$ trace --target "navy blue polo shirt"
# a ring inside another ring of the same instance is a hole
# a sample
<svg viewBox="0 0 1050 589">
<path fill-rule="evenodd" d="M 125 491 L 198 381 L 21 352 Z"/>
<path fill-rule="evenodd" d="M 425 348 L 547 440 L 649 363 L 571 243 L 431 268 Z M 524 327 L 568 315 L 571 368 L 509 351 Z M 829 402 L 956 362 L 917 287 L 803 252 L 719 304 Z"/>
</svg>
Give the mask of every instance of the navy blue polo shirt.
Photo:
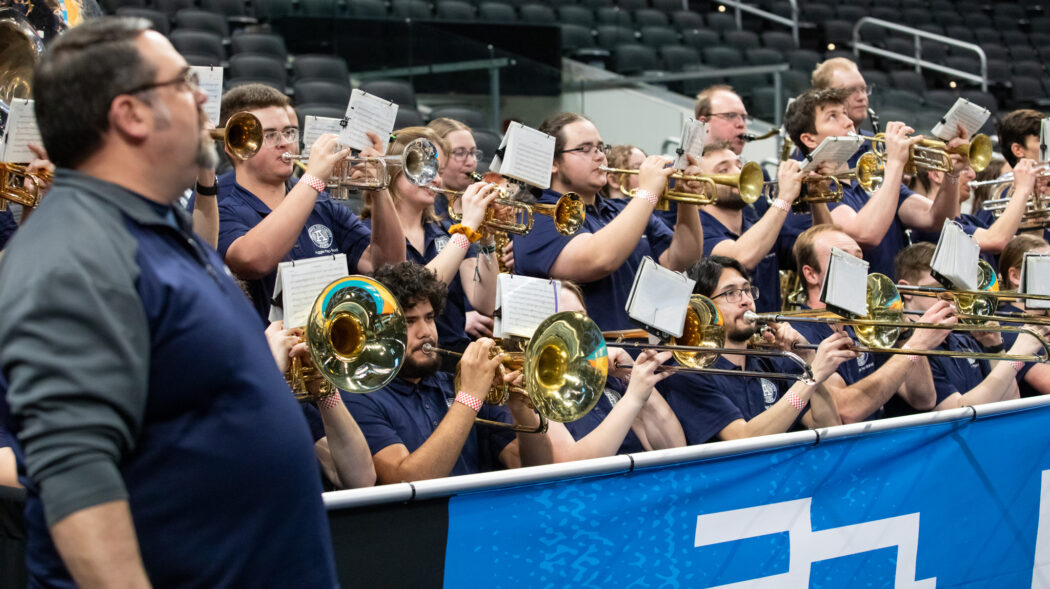
<svg viewBox="0 0 1050 589">
<path fill-rule="evenodd" d="M 900 206 L 913 192 L 902 184 L 898 201 L 896 207 L 897 212 L 879 244 L 873 247 L 863 249 L 863 258 L 869 262 L 869 272 L 877 272 L 889 276 L 893 276 L 894 270 L 894 259 L 898 252 L 909 245 L 909 239 L 905 232 L 906 228 L 899 216 Z M 829 203 L 829 209 L 833 210 L 839 206 L 847 206 L 858 213 L 872 197 L 855 183 L 843 186 L 843 195 L 841 203 Z"/>
<path fill-rule="evenodd" d="M 604 330 L 626 329 L 633 326 L 626 313 L 625 308 L 636 272 L 644 256 L 650 256 L 656 261 L 670 245 L 674 233 L 658 219 L 651 216 L 646 229 L 634 250 L 622 265 L 610 275 L 593 282 L 581 284 L 587 308 L 587 314 Z M 552 219 L 544 215 L 536 215 L 533 230 L 526 236 L 513 236 L 515 259 L 515 273 L 525 275 L 546 278 L 550 276 L 550 269 L 563 249 L 574 236 L 565 236 L 557 232 Z M 586 218 L 578 233 L 595 233 L 612 221 L 630 201 L 626 200 L 610 199 L 597 195 L 593 206 L 586 206 Z M 552 190 L 545 190 L 537 202 L 552 204 L 562 195 Z"/>
<path fill-rule="evenodd" d="M 990 372 L 990 361 L 970 358 L 963 358 L 939 356 L 932 356 L 928 358 L 932 374 L 937 397 L 936 401 L 937 405 L 954 393 L 965 394 L 983 381 Z M 967 333 L 958 333 L 952 332 L 937 349 L 943 350 L 980 352 L 984 350 L 979 342 Z"/>
<path fill-rule="evenodd" d="M 454 401 L 453 375 L 438 371 L 415 384 L 403 378 L 396 378 L 386 387 L 370 394 L 355 394 L 342 392 L 342 398 L 363 432 L 373 455 L 391 445 L 402 444 L 411 452 L 415 452 L 435 431 Z M 514 433 L 506 429 L 483 425 L 473 426 L 449 476 L 454 476 L 500 469 L 499 454 L 515 437 Z M 479 413 L 479 418 L 511 423 L 510 413 L 505 407 L 485 404 Z"/>
<path fill-rule="evenodd" d="M 793 253 L 793 246 L 799 235 L 813 225 L 812 214 L 795 212 L 794 209 L 788 213 L 779 233 L 773 248 L 779 268 L 795 270 L 797 265 Z M 752 205 L 758 219 L 764 216 L 770 207 L 769 201 L 763 196 Z M 777 284 L 779 292 L 779 279 Z"/>
<path fill-rule="evenodd" d="M 469 345 L 471 338 L 465 333 L 465 314 L 469 307 L 459 272 L 456 272 L 448 285 L 448 291 L 443 312 L 436 320 L 440 347 L 461 352 Z M 444 219 L 440 223 L 424 222 L 424 252 L 418 251 L 406 237 L 406 260 L 424 266 L 438 256 L 450 241 L 448 230 L 452 223 Z M 465 258 L 476 258 L 478 254 L 477 248 L 472 243 Z M 371 229 L 371 217 L 362 220 L 369 229 Z"/>
<path fill-rule="evenodd" d="M 843 379 L 846 385 L 851 385 L 870 375 L 877 369 L 878 365 L 872 353 L 862 353 L 858 358 L 845 361 L 839 365 L 837 372 Z M 797 321 L 793 322 L 789 321 L 790 325 L 804 337 L 811 344 L 818 345 L 825 339 L 831 336 L 834 331 L 830 325 L 819 323 L 814 323 Z M 854 329 L 846 325 L 843 330 L 859 345 L 864 345 L 857 340 Z M 807 310 L 811 308 L 803 305 L 802 309 Z"/>
<path fill-rule="evenodd" d="M 735 420 L 741 419 L 749 421 L 774 405 L 796 381 L 745 376 L 730 376 L 680 372 L 665 380 L 658 387 L 681 423 L 688 444 L 693 445 L 717 440 L 718 433 Z M 747 356 L 745 366 L 748 371 L 777 372 L 800 372 L 796 369 L 767 357 Z M 721 355 L 711 367 L 719 369 L 740 370 L 737 366 Z"/>
<path fill-rule="evenodd" d="M 346 207 L 329 199 L 325 191 L 318 195 L 317 200 L 293 248 L 284 256 L 283 262 L 341 253 L 346 253 L 348 270 L 351 274 L 357 273 L 358 260 L 371 242 L 371 231 Z M 229 183 L 224 174 L 223 182 L 219 183 L 219 207 L 220 223 L 218 241 L 218 250 L 224 260 L 232 243 L 253 228 L 271 212 L 268 206 L 237 182 Z M 254 306 L 262 321 L 267 324 L 276 277 L 276 266 L 273 271 L 262 279 L 245 281 Z"/>
<path fill-rule="evenodd" d="M 3 249 L 8 241 L 18 228 L 18 224 L 14 219 L 13 212 L 9 210 L 0 211 L 0 249 Z"/>
<path fill-rule="evenodd" d="M 615 405 L 624 395 L 626 388 L 626 383 L 616 378 L 608 378 L 604 392 L 592 410 L 576 421 L 564 423 L 565 427 L 576 441 L 581 440 L 596 429 L 612 410 Z M 634 431 L 629 429 L 616 454 L 627 454 L 645 451 L 644 447 Z"/>
<path fill-rule="evenodd" d="M 759 299 L 755 302 L 757 311 L 762 313 L 780 311 L 780 303 L 779 271 L 776 251 L 768 251 L 757 266 L 750 269 L 752 274 L 752 284 L 759 288 Z M 710 256 L 715 246 L 723 241 L 739 239 L 740 235 L 735 233 L 702 208 L 699 213 L 703 234 L 703 250 L 704 256 Z M 746 207 L 742 211 L 743 215 L 741 229 L 741 233 L 745 232 L 759 220 L 755 211 L 752 207 Z"/>
<path fill-rule="evenodd" d="M 1017 374 L 1017 381 L 1019 388 L 1020 395 L 1023 397 L 1031 397 L 1041 395 L 1039 391 L 1027 383 L 1025 379 L 1028 373 L 1035 364 L 1030 363 L 1025 363 L 1023 367 Z M 1018 334 L 1011 332 L 1003 332 L 1002 335 L 1003 340 L 1004 352 L 1009 350 L 1016 341 Z M 1009 313 L 1020 314 L 1024 312 L 1021 309 L 1009 303 L 1000 303 L 997 313 Z M 1039 351 L 1040 355 L 1043 355 L 1043 351 Z"/>
</svg>

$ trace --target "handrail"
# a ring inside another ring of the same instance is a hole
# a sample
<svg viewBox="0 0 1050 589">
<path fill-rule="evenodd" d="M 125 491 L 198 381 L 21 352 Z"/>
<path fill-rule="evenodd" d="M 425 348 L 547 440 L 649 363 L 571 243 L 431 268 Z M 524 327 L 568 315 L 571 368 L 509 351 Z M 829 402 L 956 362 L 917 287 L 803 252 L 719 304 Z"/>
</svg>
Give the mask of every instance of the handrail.
<svg viewBox="0 0 1050 589">
<path fill-rule="evenodd" d="M 742 11 L 750 13 L 770 21 L 785 25 L 791 28 L 794 42 L 796 47 L 800 47 L 799 20 L 799 9 L 797 0 L 789 0 L 791 7 L 792 17 L 788 18 L 766 11 L 738 0 L 719 0 L 719 4 L 730 6 L 734 8 L 737 26 L 738 30 L 742 29 Z"/>
<path fill-rule="evenodd" d="M 864 17 L 859 19 L 853 29 L 853 49 L 855 57 L 859 60 L 860 52 L 863 51 L 887 58 L 914 65 L 918 74 L 923 68 L 943 73 L 967 80 L 980 83 L 982 91 L 988 92 L 987 57 L 982 48 L 975 44 L 956 40 L 952 38 L 872 17 Z M 980 65 L 980 75 L 974 74 L 928 61 L 922 59 L 921 40 L 926 39 L 972 51 L 978 54 Z M 860 41 L 860 29 L 865 25 L 872 25 L 911 35 L 914 39 L 915 55 L 911 57 L 874 46 Z"/>
</svg>

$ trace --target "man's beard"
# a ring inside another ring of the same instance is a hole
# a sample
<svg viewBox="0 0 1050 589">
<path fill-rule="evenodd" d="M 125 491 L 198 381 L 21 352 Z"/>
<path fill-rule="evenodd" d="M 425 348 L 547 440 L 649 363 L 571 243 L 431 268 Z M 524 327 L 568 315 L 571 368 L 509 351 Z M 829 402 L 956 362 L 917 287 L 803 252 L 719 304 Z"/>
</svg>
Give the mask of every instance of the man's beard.
<svg viewBox="0 0 1050 589">
<path fill-rule="evenodd" d="M 716 197 L 716 207 L 737 211 L 741 210 L 747 206 L 740 196 L 737 190 L 723 188 L 719 188 Z"/>
<path fill-rule="evenodd" d="M 441 366 L 441 360 L 439 356 L 436 352 L 428 356 L 426 360 L 418 363 L 414 358 L 414 353 L 423 347 L 421 343 L 420 346 L 406 355 L 404 363 L 398 375 L 403 378 L 410 379 L 420 379 L 430 376 L 438 371 Z M 427 341 L 432 345 L 436 345 L 436 343 Z"/>
<path fill-rule="evenodd" d="M 757 329 L 754 325 L 745 329 L 734 329 L 727 332 L 727 341 L 738 343 L 747 343 L 755 333 Z"/>
</svg>

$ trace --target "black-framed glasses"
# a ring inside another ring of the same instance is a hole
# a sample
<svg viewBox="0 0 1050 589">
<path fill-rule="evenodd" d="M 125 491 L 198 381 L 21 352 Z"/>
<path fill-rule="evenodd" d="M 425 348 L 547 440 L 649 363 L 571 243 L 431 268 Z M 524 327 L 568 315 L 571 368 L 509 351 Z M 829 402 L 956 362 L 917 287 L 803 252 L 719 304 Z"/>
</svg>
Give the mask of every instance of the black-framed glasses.
<svg viewBox="0 0 1050 589">
<path fill-rule="evenodd" d="M 730 122 L 734 122 L 739 119 L 744 123 L 747 123 L 751 117 L 747 113 L 729 112 L 724 112 L 722 113 L 713 113 L 707 116 L 715 117 L 719 117 Z"/>
<path fill-rule="evenodd" d="M 278 143 L 278 136 L 283 137 L 284 141 L 288 143 L 296 143 L 299 138 L 299 128 L 290 126 L 278 131 L 279 130 L 269 130 L 264 132 L 263 137 L 263 141 L 264 145 L 271 146 Z"/>
<path fill-rule="evenodd" d="M 596 150 L 608 157 L 611 151 L 611 146 L 600 141 L 597 145 L 586 143 L 577 147 L 569 149 L 564 149 L 559 152 L 560 154 L 577 152 L 587 156 L 591 155 Z"/>
<path fill-rule="evenodd" d="M 715 299 L 719 297 L 725 297 L 726 303 L 735 304 L 741 302 L 744 294 L 749 295 L 752 300 L 759 300 L 759 290 L 757 286 L 751 286 L 746 288 L 737 288 L 729 289 L 717 295 L 712 296 L 711 299 Z"/>
<path fill-rule="evenodd" d="M 192 92 L 196 92 L 200 90 L 199 77 L 197 73 L 188 67 L 181 71 L 176 78 L 166 81 L 147 84 L 143 85 L 122 93 L 123 94 L 136 94 L 161 87 L 178 85 Z"/>
<path fill-rule="evenodd" d="M 473 157 L 480 161 L 483 159 L 483 151 L 479 149 L 469 149 L 461 147 L 451 150 L 450 154 L 454 159 L 461 160 Z"/>
</svg>

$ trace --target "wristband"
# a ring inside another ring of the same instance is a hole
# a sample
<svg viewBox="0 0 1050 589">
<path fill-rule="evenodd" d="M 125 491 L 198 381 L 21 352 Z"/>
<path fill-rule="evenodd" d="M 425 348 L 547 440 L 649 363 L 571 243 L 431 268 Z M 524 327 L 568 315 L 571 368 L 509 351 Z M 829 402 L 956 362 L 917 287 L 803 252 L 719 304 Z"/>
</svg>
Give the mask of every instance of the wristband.
<svg viewBox="0 0 1050 589">
<path fill-rule="evenodd" d="M 336 391 L 317 400 L 316 404 L 318 408 L 324 410 L 338 407 L 342 402 L 341 398 Z"/>
<path fill-rule="evenodd" d="M 465 236 L 470 243 L 476 242 L 482 238 L 481 233 L 463 224 L 456 224 L 451 226 L 448 230 L 449 234 L 461 234 Z"/>
<path fill-rule="evenodd" d="M 784 211 L 790 213 L 791 209 L 791 204 L 784 200 L 779 198 L 777 198 L 770 203 L 770 206 Z"/>
<path fill-rule="evenodd" d="M 921 360 L 921 356 L 919 355 L 910 354 L 904 356 L 906 359 L 913 363 L 917 362 Z"/>
<path fill-rule="evenodd" d="M 1024 362 L 1018 361 L 1008 361 L 1007 364 L 1013 368 L 1015 372 L 1020 372 L 1024 367 Z"/>
<path fill-rule="evenodd" d="M 470 242 L 466 236 L 460 233 L 456 233 L 450 238 L 450 243 L 459 247 L 465 251 L 469 250 L 470 246 Z"/>
<path fill-rule="evenodd" d="M 783 398 L 790 404 L 799 412 L 800 412 L 805 408 L 806 404 L 797 394 L 790 390 Z"/>
<path fill-rule="evenodd" d="M 324 191 L 326 185 L 324 181 L 317 177 L 307 173 L 301 177 L 301 181 L 306 183 L 306 185 L 314 189 L 319 193 Z"/>
<path fill-rule="evenodd" d="M 456 394 L 455 401 L 464 405 L 471 409 L 476 413 L 479 412 L 483 405 L 483 401 L 474 397 L 463 391 L 460 391 Z"/>
<path fill-rule="evenodd" d="M 493 244 L 489 245 L 485 245 L 479 246 L 479 253 L 483 255 L 487 255 L 495 253 L 497 248 L 494 242 Z"/>
<path fill-rule="evenodd" d="M 198 182 L 195 189 L 197 194 L 203 196 L 216 196 L 218 193 L 217 184 L 213 184 L 212 186 L 203 186 Z"/>
<path fill-rule="evenodd" d="M 639 189 L 635 191 L 634 196 L 643 199 L 648 202 L 655 207 L 659 201 L 659 196 L 653 192 L 643 189 Z"/>
</svg>

